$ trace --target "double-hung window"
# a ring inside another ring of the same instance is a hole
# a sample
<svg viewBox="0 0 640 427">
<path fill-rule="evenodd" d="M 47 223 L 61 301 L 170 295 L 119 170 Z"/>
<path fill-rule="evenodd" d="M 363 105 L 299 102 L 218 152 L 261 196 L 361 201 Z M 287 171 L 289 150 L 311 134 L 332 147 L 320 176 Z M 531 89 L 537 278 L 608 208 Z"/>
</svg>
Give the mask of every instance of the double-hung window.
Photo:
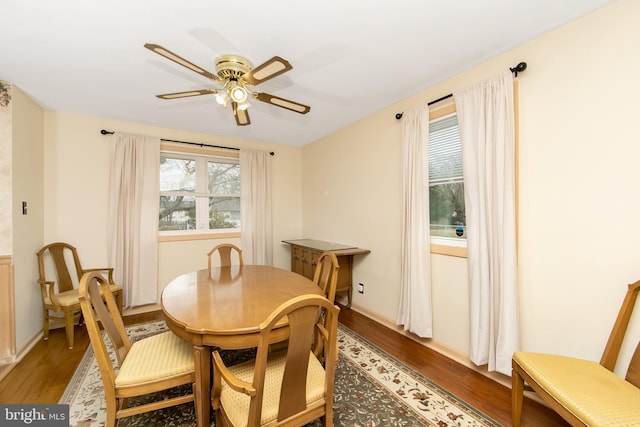
<svg viewBox="0 0 640 427">
<path fill-rule="evenodd" d="M 160 165 L 160 196 L 159 231 L 161 235 L 213 233 L 223 231 L 240 231 L 240 167 L 237 158 L 211 156 L 200 154 L 162 151 Z"/>
<path fill-rule="evenodd" d="M 456 112 L 431 120 L 429 126 L 428 160 L 429 164 L 430 235 L 434 244 L 454 246 L 466 246 L 466 228 L 462 158 L 462 150 Z"/>
</svg>

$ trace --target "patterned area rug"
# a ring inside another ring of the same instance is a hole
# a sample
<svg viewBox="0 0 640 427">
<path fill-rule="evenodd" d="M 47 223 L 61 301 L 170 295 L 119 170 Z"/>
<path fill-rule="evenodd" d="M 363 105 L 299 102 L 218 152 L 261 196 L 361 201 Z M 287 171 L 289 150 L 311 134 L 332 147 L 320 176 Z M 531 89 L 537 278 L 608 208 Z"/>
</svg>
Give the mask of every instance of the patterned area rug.
<svg viewBox="0 0 640 427">
<path fill-rule="evenodd" d="M 496 422 L 416 372 L 342 325 L 339 325 L 338 343 L 339 357 L 335 378 L 334 415 L 334 426 L 433 426 L 437 427 L 454 426 L 501 426 Z M 70 405 L 70 426 L 85 427 L 104 426 L 106 410 L 103 394 L 103 388 L 98 368 L 91 348 L 89 348 L 59 403 Z M 125 418 L 119 421 L 118 426 L 192 426 L 196 423 L 192 404 L 185 404 L 175 407 Z M 166 324 L 161 320 L 127 327 L 127 331 L 132 341 L 167 330 Z M 253 356 L 250 351 L 223 352 L 225 363 L 230 364 Z M 189 388 L 176 388 L 173 393 L 187 393 Z M 309 425 L 314 427 L 323 425 L 317 420 Z M 130 399 L 130 406 L 143 401 Z M 212 414 L 211 426 L 215 425 Z"/>
</svg>

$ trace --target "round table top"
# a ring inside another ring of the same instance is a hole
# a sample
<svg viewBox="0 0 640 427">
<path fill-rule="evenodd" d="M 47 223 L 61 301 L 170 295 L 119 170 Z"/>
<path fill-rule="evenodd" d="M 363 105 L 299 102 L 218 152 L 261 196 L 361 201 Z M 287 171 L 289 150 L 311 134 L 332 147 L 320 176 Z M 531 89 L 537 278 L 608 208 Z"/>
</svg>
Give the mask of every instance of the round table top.
<svg viewBox="0 0 640 427">
<path fill-rule="evenodd" d="M 308 279 L 290 271 L 268 266 L 246 265 L 238 266 L 211 268 L 211 275 L 207 269 L 181 275 L 168 284 L 162 293 L 162 308 L 168 324 L 173 331 L 194 341 L 201 339 L 203 344 L 224 346 L 224 342 L 234 338 L 257 333 L 260 325 L 278 306 L 294 297 L 305 294 L 321 294 L 321 289 Z"/>
</svg>

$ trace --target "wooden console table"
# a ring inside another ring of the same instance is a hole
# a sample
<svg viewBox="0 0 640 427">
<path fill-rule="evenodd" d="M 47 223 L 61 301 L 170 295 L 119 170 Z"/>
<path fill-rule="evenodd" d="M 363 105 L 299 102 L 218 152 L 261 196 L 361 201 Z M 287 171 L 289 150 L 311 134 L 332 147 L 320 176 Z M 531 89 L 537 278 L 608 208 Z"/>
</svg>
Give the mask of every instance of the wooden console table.
<svg viewBox="0 0 640 427">
<path fill-rule="evenodd" d="M 336 293 L 341 292 L 348 292 L 348 303 L 346 307 L 349 308 L 352 302 L 352 268 L 354 255 L 367 254 L 371 251 L 367 249 L 363 249 L 352 246 L 310 239 L 301 239 L 297 240 L 285 240 L 281 241 L 291 245 L 291 271 L 299 274 L 313 280 L 317 260 L 324 251 L 329 251 L 334 253 L 338 260 L 339 266 Z"/>
</svg>

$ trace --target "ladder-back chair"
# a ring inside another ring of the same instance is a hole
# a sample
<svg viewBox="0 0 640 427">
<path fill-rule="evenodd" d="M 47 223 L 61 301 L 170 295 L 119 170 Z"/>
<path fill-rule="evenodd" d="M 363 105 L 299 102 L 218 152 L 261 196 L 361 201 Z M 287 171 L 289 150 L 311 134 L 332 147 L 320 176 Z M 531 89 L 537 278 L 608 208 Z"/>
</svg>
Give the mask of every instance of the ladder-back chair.
<svg viewBox="0 0 640 427">
<path fill-rule="evenodd" d="M 303 425 L 322 416 L 325 426 L 332 426 L 335 367 L 337 360 L 337 325 L 339 308 L 320 295 L 302 295 L 282 304 L 260 325 L 260 335 L 255 360 L 227 367 L 217 351 L 213 353 L 214 369 L 214 378 L 212 394 L 212 405 L 216 412 L 216 426 L 284 426 Z M 289 327 L 288 346 L 277 352 L 270 352 L 269 348 L 273 341 L 272 328 L 286 317 Z M 314 331 L 320 329 L 323 342 L 323 363 L 312 353 Z M 324 310 L 327 318 L 324 325 L 317 321 L 318 310 Z"/>
<path fill-rule="evenodd" d="M 621 426 L 640 425 L 640 342 L 636 347 L 624 379 L 614 372 L 640 288 L 640 280 L 629 286 L 603 354 L 600 363 L 559 355 L 528 352 L 515 352 L 512 359 L 512 426 L 520 427 L 523 403 L 524 383 L 528 384 L 549 406 L 573 426 Z"/>
<path fill-rule="evenodd" d="M 79 288 L 80 302 L 91 344 L 99 369 L 103 385 L 107 415 L 106 426 L 115 427 L 117 420 L 129 416 L 191 402 L 195 402 L 193 391 L 195 380 L 194 360 L 192 344 L 178 337 L 170 331 L 147 337 L 132 343 L 127 335 L 121 315 L 106 280 L 99 273 L 91 272 L 82 277 Z M 182 385 L 191 385 L 184 394 L 169 398 L 160 399 L 134 406 L 128 407 L 128 399 L 157 392 L 163 392 Z M 114 350 L 119 368 L 116 372 L 105 343 L 106 339 L 97 321 L 105 330 Z"/>
<path fill-rule="evenodd" d="M 121 286 L 113 283 L 113 268 L 96 268 L 86 269 L 82 268 L 76 247 L 67 243 L 57 242 L 45 246 L 37 252 L 39 278 L 37 282 L 40 286 L 43 306 L 43 336 L 46 341 L 49 335 L 50 321 L 57 318 L 51 313 L 63 313 L 68 347 L 74 347 L 74 332 L 75 314 L 81 312 L 78 294 L 78 284 L 83 274 L 89 272 L 102 272 L 107 274 L 110 289 L 116 299 L 118 307 L 122 312 L 122 290 Z"/>
</svg>

